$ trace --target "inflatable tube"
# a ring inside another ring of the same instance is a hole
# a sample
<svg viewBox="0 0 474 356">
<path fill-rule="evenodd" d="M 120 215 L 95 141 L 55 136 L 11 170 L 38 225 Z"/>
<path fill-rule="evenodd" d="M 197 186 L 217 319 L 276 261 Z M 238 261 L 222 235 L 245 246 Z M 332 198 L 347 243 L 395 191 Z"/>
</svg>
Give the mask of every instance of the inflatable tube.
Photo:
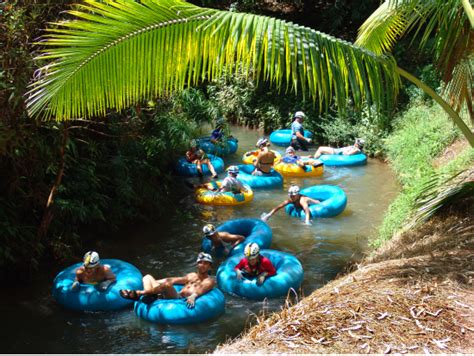
<svg viewBox="0 0 474 356">
<path fill-rule="evenodd" d="M 314 204 L 309 206 L 310 213 L 312 218 L 320 217 L 321 218 L 338 216 L 345 209 L 347 202 L 347 198 L 345 193 L 340 187 L 329 185 L 319 185 L 305 188 L 300 191 L 301 194 L 320 201 L 320 204 Z M 305 212 L 301 209 L 296 209 L 293 204 L 288 204 L 285 209 L 287 214 L 291 216 L 298 217 L 305 220 Z"/>
<path fill-rule="evenodd" d="M 198 323 L 215 318 L 224 313 L 225 309 L 225 297 L 219 289 L 215 288 L 196 299 L 195 308 L 189 309 L 186 305 L 186 298 L 174 299 L 158 299 L 150 304 L 146 304 L 140 301 L 135 302 L 134 309 L 137 316 L 148 321 L 161 324 L 189 324 Z M 182 289 L 183 285 L 175 285 L 175 288 L 178 292 Z"/>
<path fill-rule="evenodd" d="M 229 255 L 230 256 L 237 254 L 243 253 L 246 244 L 254 242 L 258 244 L 261 249 L 265 249 L 271 247 L 272 237 L 272 230 L 268 224 L 259 219 L 247 218 L 242 218 L 240 219 L 230 220 L 217 227 L 217 231 L 227 232 L 233 234 L 244 235 L 245 240 L 230 250 Z M 203 252 L 212 253 L 212 243 L 208 238 L 204 237 L 201 246 Z M 222 247 L 214 251 L 219 258 L 224 255 L 224 248 Z"/>
<path fill-rule="evenodd" d="M 239 165 L 239 170 L 238 179 L 243 183 L 249 186 L 253 189 L 264 189 L 281 188 L 283 185 L 283 178 L 281 174 L 272 169 L 270 173 L 265 175 L 259 176 L 251 175 L 255 168 L 253 165 Z"/>
<path fill-rule="evenodd" d="M 242 157 L 242 160 L 244 164 L 253 164 L 254 160 L 257 158 L 258 154 L 261 151 L 257 150 L 252 150 L 254 151 L 249 151 L 245 153 Z M 275 155 L 275 157 L 274 164 L 279 162 L 281 155 L 278 151 L 272 150 L 271 150 Z"/>
<path fill-rule="evenodd" d="M 205 205 L 226 206 L 242 205 L 251 202 L 253 199 L 253 191 L 249 186 L 244 184 L 247 189 L 247 192 L 236 194 L 229 192 L 220 192 L 212 191 L 208 189 L 204 188 L 198 188 L 195 193 L 196 200 L 200 203 Z M 221 181 L 208 182 L 207 184 L 209 187 L 220 188 L 222 183 Z"/>
<path fill-rule="evenodd" d="M 143 288 L 142 283 L 142 274 L 136 267 L 126 262 L 116 259 L 102 259 L 101 263 L 109 266 L 116 276 L 118 280 L 108 288 L 105 292 L 99 291 L 91 284 L 81 284 L 78 291 L 70 291 L 75 278 L 75 272 L 83 263 L 75 264 L 65 269 L 56 276 L 53 283 L 53 296 L 59 304 L 69 309 L 87 311 L 107 311 L 120 309 L 132 305 L 133 301 L 122 298 L 119 294 L 119 289 L 130 289 L 135 290 Z"/>
<path fill-rule="evenodd" d="M 281 161 L 274 166 L 275 170 L 285 177 L 310 177 L 321 176 L 324 172 L 324 165 L 316 167 L 312 166 L 306 166 L 303 168 L 294 163 L 285 163 Z"/>
<path fill-rule="evenodd" d="M 196 164 L 188 162 L 185 157 L 181 157 L 178 161 L 175 168 L 175 172 L 179 175 L 189 177 L 194 176 L 198 176 L 198 173 Z M 217 173 L 222 173 L 224 170 L 224 161 L 220 158 L 210 154 L 208 156 Z M 211 173 L 207 165 L 208 164 L 202 164 L 203 175 L 211 175 Z"/>
<path fill-rule="evenodd" d="M 321 155 L 319 159 L 327 166 L 358 166 L 367 164 L 367 156 L 363 153 L 357 153 L 359 154 L 351 155 Z"/>
<path fill-rule="evenodd" d="M 291 129 L 282 129 L 280 130 L 276 130 L 271 133 L 269 138 L 272 143 L 279 146 L 287 147 L 290 145 L 291 139 L 292 134 Z M 312 138 L 313 134 L 309 131 L 308 130 L 304 130 L 304 137 L 308 138 Z"/>
<path fill-rule="evenodd" d="M 290 254 L 279 251 L 267 249 L 259 252 L 264 256 L 270 259 L 277 271 L 276 275 L 267 278 L 261 286 L 256 285 L 256 278 L 250 279 L 243 278 L 241 281 L 237 280 L 234 268 L 244 256 L 242 253 L 228 258 L 219 268 L 217 272 L 217 277 L 218 285 L 221 290 L 230 294 L 236 295 L 250 299 L 259 300 L 266 298 L 276 298 L 286 296 L 290 288 L 297 289 L 302 282 L 304 276 L 303 267 L 297 258 Z"/>
<path fill-rule="evenodd" d="M 238 147 L 238 141 L 236 138 L 232 137 L 226 139 L 225 138 L 223 142 L 216 145 L 210 141 L 211 137 L 210 136 L 206 137 L 202 137 L 198 139 L 199 147 L 207 153 L 222 156 L 233 154 L 237 151 Z"/>
</svg>

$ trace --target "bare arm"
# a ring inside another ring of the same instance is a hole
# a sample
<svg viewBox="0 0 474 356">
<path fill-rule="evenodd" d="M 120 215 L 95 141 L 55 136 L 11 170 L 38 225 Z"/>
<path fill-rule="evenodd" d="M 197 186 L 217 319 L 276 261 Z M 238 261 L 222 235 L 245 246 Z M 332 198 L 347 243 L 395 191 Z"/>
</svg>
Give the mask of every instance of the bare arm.
<svg viewBox="0 0 474 356">
<path fill-rule="evenodd" d="M 343 151 L 343 155 L 352 155 L 356 154 L 360 152 L 360 150 L 355 147 L 351 147 L 348 149 Z"/>
<path fill-rule="evenodd" d="M 75 281 L 82 283 L 83 283 L 83 279 L 84 271 L 81 267 L 76 270 L 76 274 Z"/>
<path fill-rule="evenodd" d="M 169 282 L 174 285 L 175 284 L 186 284 L 189 280 L 188 275 L 181 277 L 171 277 L 164 279 L 164 280 Z"/>
<path fill-rule="evenodd" d="M 221 237 L 224 242 L 228 242 L 233 244 L 232 245 L 233 247 L 245 240 L 245 237 L 241 235 L 226 233 L 228 232 L 221 232 Z"/>
<path fill-rule="evenodd" d="M 112 271 L 109 266 L 104 266 L 105 278 L 105 280 L 116 281 L 116 277 L 114 273 Z"/>
<path fill-rule="evenodd" d="M 291 203 L 291 201 L 287 199 L 269 212 L 268 217 L 272 216 L 275 213 L 279 210 L 284 207 L 290 203 Z"/>
<path fill-rule="evenodd" d="M 307 138 L 298 131 L 295 132 L 297 133 L 295 133 L 297 137 L 303 140 L 307 140 Z"/>
</svg>

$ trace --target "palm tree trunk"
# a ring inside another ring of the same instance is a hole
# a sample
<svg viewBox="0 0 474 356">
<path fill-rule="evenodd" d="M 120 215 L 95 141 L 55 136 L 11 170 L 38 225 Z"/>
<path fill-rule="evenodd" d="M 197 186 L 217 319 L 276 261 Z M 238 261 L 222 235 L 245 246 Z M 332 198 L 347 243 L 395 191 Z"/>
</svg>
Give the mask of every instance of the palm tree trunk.
<svg viewBox="0 0 474 356">
<path fill-rule="evenodd" d="M 411 74 L 399 67 L 395 67 L 395 69 L 400 76 L 404 77 L 413 83 L 421 89 L 434 100 L 443 108 L 453 121 L 458 127 L 466 138 L 471 146 L 474 147 L 474 134 L 462 119 L 445 100 L 441 97 L 432 89 L 417 78 Z"/>
<path fill-rule="evenodd" d="M 66 122 L 63 125 L 61 144 L 59 149 L 60 157 L 59 169 L 56 175 L 55 181 L 50 191 L 43 215 L 42 220 L 38 229 L 37 236 L 39 241 L 43 240 L 46 236 L 50 225 L 53 219 L 54 215 L 53 205 L 55 196 L 64 176 L 65 164 L 65 149 L 68 139 L 68 128 Z"/>
</svg>

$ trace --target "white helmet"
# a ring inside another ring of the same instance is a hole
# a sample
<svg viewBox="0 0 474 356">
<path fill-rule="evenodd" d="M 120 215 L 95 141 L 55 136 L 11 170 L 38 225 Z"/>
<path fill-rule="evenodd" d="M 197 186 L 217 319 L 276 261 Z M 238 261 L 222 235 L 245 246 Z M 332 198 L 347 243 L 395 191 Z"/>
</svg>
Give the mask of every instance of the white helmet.
<svg viewBox="0 0 474 356">
<path fill-rule="evenodd" d="M 239 167 L 234 165 L 231 166 L 227 169 L 228 173 L 238 174 L 239 172 Z"/>
<path fill-rule="evenodd" d="M 262 138 L 259 139 L 256 144 L 256 147 L 260 147 L 266 145 L 268 145 L 268 139 L 262 137 Z"/>
<path fill-rule="evenodd" d="M 246 245 L 244 251 L 244 255 L 247 257 L 255 257 L 259 255 L 260 249 L 258 244 L 256 243 L 250 243 Z"/>
<path fill-rule="evenodd" d="M 364 146 L 365 142 L 365 140 L 361 138 L 356 138 L 355 143 L 356 144 L 357 144 L 362 148 Z"/>
<path fill-rule="evenodd" d="M 198 255 L 196 262 L 197 263 L 198 263 L 202 261 L 208 262 L 212 264 L 213 263 L 213 259 L 211 255 L 207 253 L 201 252 Z"/>
<path fill-rule="evenodd" d="M 295 153 L 295 149 L 291 146 L 290 146 L 286 148 L 286 153 L 288 154 L 293 152 L 294 153 Z"/>
<path fill-rule="evenodd" d="M 89 268 L 93 268 L 99 265 L 100 264 L 100 260 L 99 255 L 97 252 L 93 251 L 89 251 L 84 255 L 83 260 L 84 267 Z"/>
<path fill-rule="evenodd" d="M 299 186 L 295 185 L 292 185 L 288 190 L 288 195 L 292 196 L 297 195 L 300 193 L 300 189 Z"/>
<path fill-rule="evenodd" d="M 216 231 L 216 230 L 215 226 L 211 224 L 208 224 L 203 227 L 203 232 L 206 236 L 210 236 L 214 234 Z"/>
<path fill-rule="evenodd" d="M 300 111 L 298 111 L 294 114 L 293 118 L 305 118 L 305 116 L 304 112 Z"/>
</svg>

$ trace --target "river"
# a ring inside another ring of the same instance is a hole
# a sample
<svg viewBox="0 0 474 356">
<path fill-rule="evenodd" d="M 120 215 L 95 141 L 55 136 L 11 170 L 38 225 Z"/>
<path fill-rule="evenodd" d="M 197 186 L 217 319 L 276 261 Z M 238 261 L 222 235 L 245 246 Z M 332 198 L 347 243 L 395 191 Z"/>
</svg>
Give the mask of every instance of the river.
<svg viewBox="0 0 474 356">
<path fill-rule="evenodd" d="M 393 173 L 388 166 L 377 160 L 370 160 L 366 166 L 350 168 L 326 168 L 323 176 L 309 179 L 292 178 L 286 179 L 283 190 L 255 191 L 253 203 L 237 207 L 205 207 L 195 203 L 191 196 L 176 203 L 182 213 L 170 217 L 163 222 L 125 229 L 116 234 L 115 238 L 100 239 L 92 248 L 97 249 L 103 258 L 119 258 L 135 264 L 143 273 L 149 273 L 157 277 L 178 276 L 195 269 L 195 261 L 201 242 L 203 225 L 210 223 L 217 225 L 229 219 L 244 217 L 259 217 L 262 212 L 267 212 L 287 197 L 286 191 L 291 182 L 304 187 L 317 184 L 332 184 L 341 187 L 347 193 L 348 203 L 344 212 L 336 218 L 316 219 L 313 226 L 305 226 L 302 221 L 287 216 L 282 209 L 270 219 L 269 224 L 273 230 L 272 248 L 296 254 L 306 271 L 301 294 L 308 295 L 335 277 L 349 261 L 357 261 L 367 249 L 368 237 L 374 234 L 389 204 L 396 194 L 398 189 Z M 10 289 L 2 288 L 4 292 L 0 297 L 0 310 L 2 314 L 2 353 L 199 353 L 210 352 L 219 344 L 238 335 L 255 315 L 280 310 L 284 304 L 284 299 L 256 302 L 226 295 L 226 313 L 216 320 L 197 325 L 181 326 L 160 326 L 137 318 L 131 309 L 104 313 L 78 313 L 65 310 L 56 304 L 51 296 L 51 281 L 59 270 L 46 272 L 37 280 L 21 288 Z M 258 131 L 233 126 L 232 132 L 239 140 L 239 149 L 236 155 L 226 158 L 226 166 L 233 163 L 239 164 L 242 153 L 253 148 L 260 135 Z M 271 146 L 283 153 L 285 148 Z"/>
</svg>

